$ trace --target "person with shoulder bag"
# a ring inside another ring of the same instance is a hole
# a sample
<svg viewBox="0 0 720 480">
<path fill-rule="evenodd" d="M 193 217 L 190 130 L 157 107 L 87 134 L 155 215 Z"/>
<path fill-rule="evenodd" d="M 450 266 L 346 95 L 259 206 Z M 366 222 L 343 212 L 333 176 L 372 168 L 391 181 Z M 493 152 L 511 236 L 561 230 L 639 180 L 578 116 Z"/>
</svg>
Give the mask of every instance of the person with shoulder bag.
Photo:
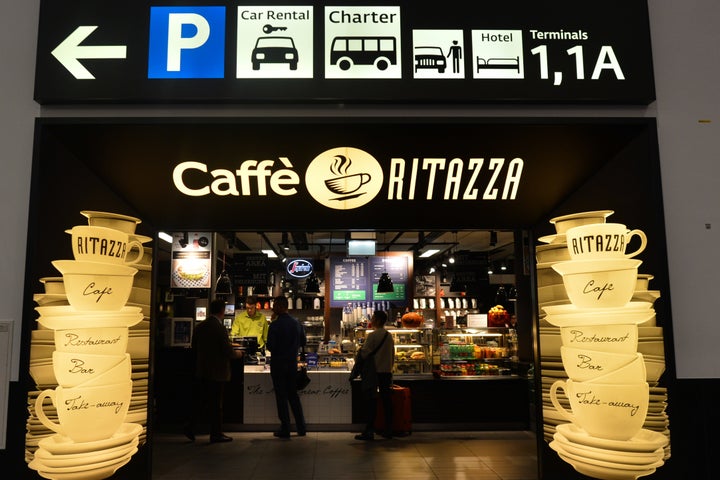
<svg viewBox="0 0 720 480">
<path fill-rule="evenodd" d="M 377 414 L 377 399 L 379 390 L 385 421 L 385 427 L 381 435 L 386 438 L 392 438 L 392 403 L 391 399 L 392 373 L 394 362 L 394 342 L 392 336 L 384 327 L 387 321 L 387 314 L 382 311 L 376 311 L 371 319 L 371 323 L 374 330 L 369 334 L 356 356 L 356 362 L 351 373 L 351 379 L 361 377 L 361 388 L 367 411 L 366 427 L 362 433 L 355 436 L 357 440 L 369 441 L 374 440 L 374 425 Z"/>
<path fill-rule="evenodd" d="M 275 394 L 277 410 L 281 428 L 273 434 L 280 438 L 290 438 L 290 410 L 292 411 L 298 436 L 306 436 L 306 424 L 300 399 L 297 391 L 298 357 L 299 350 L 307 344 L 304 329 L 298 320 L 288 314 L 288 299 L 283 296 L 279 296 L 274 299 L 273 306 L 274 319 L 270 325 L 268 333 L 267 346 L 271 353 L 270 372 Z"/>
</svg>

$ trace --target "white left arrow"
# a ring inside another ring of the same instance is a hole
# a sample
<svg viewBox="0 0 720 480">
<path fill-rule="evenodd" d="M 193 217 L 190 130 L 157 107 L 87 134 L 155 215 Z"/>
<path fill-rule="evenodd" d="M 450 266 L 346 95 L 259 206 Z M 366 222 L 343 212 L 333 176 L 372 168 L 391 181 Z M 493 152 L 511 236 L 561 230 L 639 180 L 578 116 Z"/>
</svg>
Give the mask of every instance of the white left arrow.
<svg viewBox="0 0 720 480">
<path fill-rule="evenodd" d="M 51 52 L 54 57 L 77 79 L 92 79 L 96 78 L 79 62 L 79 59 L 109 59 L 126 58 L 127 51 L 127 47 L 123 45 L 109 46 L 98 46 L 80 45 L 88 36 L 98 28 L 98 26 L 80 26 L 72 33 Z"/>
</svg>

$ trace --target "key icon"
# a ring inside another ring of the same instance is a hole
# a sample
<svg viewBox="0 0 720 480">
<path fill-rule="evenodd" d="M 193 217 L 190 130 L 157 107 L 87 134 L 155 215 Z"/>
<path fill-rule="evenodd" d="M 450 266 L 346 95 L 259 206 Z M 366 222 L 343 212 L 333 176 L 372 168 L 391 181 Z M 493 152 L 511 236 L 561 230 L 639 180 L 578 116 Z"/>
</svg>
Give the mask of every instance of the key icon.
<svg viewBox="0 0 720 480">
<path fill-rule="evenodd" d="M 269 24 L 267 24 L 263 26 L 263 31 L 265 34 L 269 34 L 275 31 L 284 31 L 288 28 L 284 27 L 279 27 L 273 26 Z"/>
</svg>

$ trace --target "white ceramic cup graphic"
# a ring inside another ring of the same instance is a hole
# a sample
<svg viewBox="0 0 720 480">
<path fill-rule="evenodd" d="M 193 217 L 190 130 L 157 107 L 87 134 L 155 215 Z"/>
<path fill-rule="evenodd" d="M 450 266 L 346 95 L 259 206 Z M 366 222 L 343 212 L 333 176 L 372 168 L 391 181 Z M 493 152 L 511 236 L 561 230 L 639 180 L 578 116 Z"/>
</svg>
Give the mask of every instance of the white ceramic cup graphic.
<svg viewBox="0 0 720 480">
<path fill-rule="evenodd" d="M 619 353 L 634 353 L 637 351 L 638 339 L 638 326 L 633 324 L 601 325 L 584 325 L 564 327 L 560 327 L 560 333 L 563 346 L 597 351 Z"/>
<path fill-rule="evenodd" d="M 557 380 L 550 388 L 550 399 L 560 415 L 583 429 L 589 434 L 596 437 L 615 440 L 629 440 L 641 430 L 647 414 L 649 399 L 649 387 L 647 382 L 625 385 L 578 382 L 571 380 Z M 568 411 L 563 407 L 558 399 L 558 389 L 562 389 L 569 400 L 572 411 Z"/>
<path fill-rule="evenodd" d="M 635 383 L 646 380 L 642 355 L 635 353 L 611 353 L 563 346 L 560 348 L 563 366 L 569 377 L 575 381 L 592 381 L 596 380 L 600 383 Z M 616 376 L 617 382 L 598 380 L 619 370 L 623 371 Z M 624 370 L 628 365 L 642 363 L 643 367 L 636 366 L 632 371 Z M 641 376 L 635 376 L 636 372 Z"/>
<path fill-rule="evenodd" d="M 117 355 L 106 355 L 55 351 L 52 356 L 54 373 L 58 384 L 64 387 L 74 387 L 102 376 L 106 380 L 102 383 L 109 384 L 119 383 L 129 379 L 131 374 L 131 359 L 129 354 Z"/>
<path fill-rule="evenodd" d="M 629 363 L 617 369 L 608 372 L 604 375 L 587 381 L 586 383 L 590 383 L 623 385 L 630 385 L 645 382 L 647 381 L 647 374 L 645 362 L 641 353 L 637 353 L 635 358 Z"/>
<path fill-rule="evenodd" d="M 562 275 L 563 282 L 570 300 L 575 306 L 582 308 L 615 308 L 625 306 L 632 298 L 636 286 L 638 268 L 642 261 L 633 259 L 598 259 L 594 260 L 573 260 L 552 265 L 552 268 Z"/>
<path fill-rule="evenodd" d="M 566 233 L 567 246 L 571 259 L 576 260 L 610 259 L 617 258 L 632 258 L 644 251 L 647 245 L 647 238 L 644 232 L 638 229 L 629 230 L 625 225 L 617 223 L 598 223 L 579 226 L 568 229 Z M 637 250 L 627 253 L 626 248 L 633 236 L 639 237 L 641 243 Z"/>
<path fill-rule="evenodd" d="M 129 266 L 84 261 L 62 260 L 56 260 L 51 263 L 63 274 L 63 277 L 67 299 L 71 306 L 80 311 L 119 310 L 126 305 L 132 289 L 134 276 L 138 270 Z"/>
<path fill-rule="evenodd" d="M 121 383 L 92 387 L 75 387 L 67 388 L 60 386 L 55 389 L 48 389 L 40 393 L 35 402 L 35 411 L 42 424 L 53 431 L 66 436 L 75 442 L 89 442 L 110 438 L 124 422 L 129 407 L 133 382 L 129 380 Z M 54 422 L 47 417 L 43 408 L 43 402 L 46 397 L 50 398 L 57 411 L 59 423 Z"/>
<path fill-rule="evenodd" d="M 60 352 L 69 352 L 93 354 L 118 355 L 126 353 L 128 342 L 128 327 L 108 327 L 106 328 L 81 328 L 61 330 L 55 330 L 54 335 L 55 349 Z"/>
<path fill-rule="evenodd" d="M 126 265 L 131 265 L 140 261 L 144 254 L 144 247 L 139 241 L 132 239 L 129 234 L 115 229 L 99 226 L 90 226 L 81 225 L 73 227 L 70 231 L 72 238 L 72 247 L 74 258 L 79 261 L 85 261 Z"/>
</svg>

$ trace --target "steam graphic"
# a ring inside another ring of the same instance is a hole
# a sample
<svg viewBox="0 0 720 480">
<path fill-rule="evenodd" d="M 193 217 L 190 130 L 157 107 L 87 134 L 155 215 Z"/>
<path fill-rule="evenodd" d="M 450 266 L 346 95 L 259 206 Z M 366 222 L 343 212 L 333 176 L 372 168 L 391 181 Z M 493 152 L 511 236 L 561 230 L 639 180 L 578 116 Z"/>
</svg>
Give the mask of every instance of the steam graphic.
<svg viewBox="0 0 720 480">
<path fill-rule="evenodd" d="M 343 155 L 335 155 L 329 169 L 335 177 L 324 181 L 326 186 L 331 192 L 342 196 L 330 199 L 333 200 L 346 200 L 359 197 L 367 192 L 361 192 L 357 193 L 360 188 L 371 180 L 371 176 L 367 173 L 347 174 L 352 162 L 350 158 Z"/>
<path fill-rule="evenodd" d="M 337 176 L 342 176 L 347 175 L 347 172 L 352 164 L 352 160 L 344 155 L 336 155 L 332 164 L 330 167 L 330 171 Z"/>
</svg>

